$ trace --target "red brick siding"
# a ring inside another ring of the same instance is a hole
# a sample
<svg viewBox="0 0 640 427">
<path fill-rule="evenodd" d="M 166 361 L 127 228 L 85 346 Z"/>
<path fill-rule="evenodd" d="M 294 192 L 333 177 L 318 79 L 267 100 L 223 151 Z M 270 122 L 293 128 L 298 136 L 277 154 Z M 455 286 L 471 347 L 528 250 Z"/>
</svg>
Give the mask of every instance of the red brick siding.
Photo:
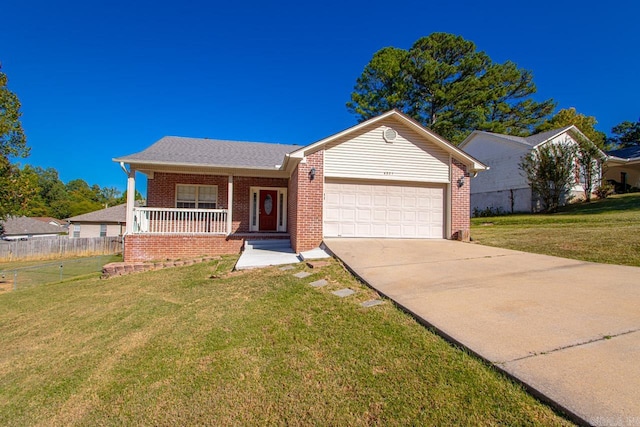
<svg viewBox="0 0 640 427">
<path fill-rule="evenodd" d="M 177 235 L 127 235 L 125 239 L 124 254 L 124 261 L 129 262 L 174 259 L 193 258 L 208 255 L 234 254 L 239 253 L 244 242 L 244 238 L 235 236 Z"/>
<path fill-rule="evenodd" d="M 460 232 L 468 234 L 470 227 L 470 178 L 465 165 L 454 159 L 452 161 L 451 184 L 451 235 L 452 239 L 458 239 Z M 464 176 L 464 185 L 458 188 L 458 180 Z"/>
<path fill-rule="evenodd" d="M 170 208 L 175 207 L 176 184 L 211 185 L 218 185 L 218 197 L 217 206 L 221 209 L 228 209 L 228 177 L 217 175 L 200 175 L 176 173 L 162 173 L 156 172 L 153 179 L 148 179 L 147 192 L 147 206 L 152 207 L 163 207 Z M 233 177 L 233 184 L 234 188 L 233 207 L 232 232 L 249 232 L 250 187 L 273 187 L 286 188 L 289 181 L 285 178 Z"/>
<path fill-rule="evenodd" d="M 288 184 L 288 179 L 284 178 L 271 178 L 249 177 L 234 177 L 233 183 L 234 187 L 233 208 L 233 232 L 250 232 L 250 187 L 260 187 L 283 188 L 287 188 Z M 226 195 L 226 186 L 225 193 Z"/>
<path fill-rule="evenodd" d="M 306 163 L 300 163 L 295 169 L 289 182 L 289 230 L 291 237 L 292 247 L 295 252 L 300 252 L 312 249 L 319 246 L 323 237 L 323 201 L 324 189 L 323 160 L 324 150 L 321 150 L 307 157 Z M 316 169 L 315 178 L 311 181 L 308 174 L 312 167 Z"/>
<path fill-rule="evenodd" d="M 205 175 L 199 175 L 179 173 L 168 173 L 154 172 L 154 179 L 148 179 L 147 190 L 147 206 L 152 207 L 175 208 L 176 184 L 182 184 L 205 185 L 218 185 L 218 195 L 217 206 L 221 209 L 227 208 L 228 201 L 227 196 L 227 176 Z"/>
</svg>

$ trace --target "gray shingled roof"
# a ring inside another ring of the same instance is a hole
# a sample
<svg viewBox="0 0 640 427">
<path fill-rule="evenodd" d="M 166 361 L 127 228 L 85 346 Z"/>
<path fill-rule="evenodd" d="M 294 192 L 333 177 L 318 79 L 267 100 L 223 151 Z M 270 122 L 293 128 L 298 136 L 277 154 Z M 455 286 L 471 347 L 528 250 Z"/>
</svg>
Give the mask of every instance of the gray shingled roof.
<svg viewBox="0 0 640 427">
<path fill-rule="evenodd" d="M 564 127 L 543 132 L 523 138 L 526 140 L 526 143 L 532 146 L 536 146 L 541 143 L 544 142 L 558 134 L 567 130 L 574 125 L 569 125 Z"/>
<path fill-rule="evenodd" d="M 107 223 L 126 223 L 126 204 L 122 204 L 111 207 L 68 218 L 68 222 L 84 222 Z"/>
<path fill-rule="evenodd" d="M 161 163 L 166 164 L 232 167 L 267 169 L 275 169 L 276 165 L 281 165 L 286 154 L 296 150 L 301 146 L 270 143 L 247 142 L 166 136 L 141 152 L 117 158 L 113 160 L 131 163 Z"/>
<path fill-rule="evenodd" d="M 608 155 L 624 159 L 633 159 L 640 158 L 640 146 L 631 146 L 633 147 L 628 147 L 621 149 L 609 151 L 607 153 Z"/>
<path fill-rule="evenodd" d="M 515 136 L 506 134 L 502 134 L 490 132 L 483 132 L 491 135 L 501 138 L 521 143 L 529 146 L 534 147 L 543 142 L 544 142 L 558 134 L 567 130 L 573 126 L 571 125 L 564 127 L 543 132 L 526 137 Z"/>
<path fill-rule="evenodd" d="M 10 217 L 2 223 L 3 225 L 5 235 L 20 235 L 55 234 L 62 233 L 66 231 L 64 228 L 58 226 L 52 225 L 37 219 L 23 216 L 18 217 Z"/>
</svg>

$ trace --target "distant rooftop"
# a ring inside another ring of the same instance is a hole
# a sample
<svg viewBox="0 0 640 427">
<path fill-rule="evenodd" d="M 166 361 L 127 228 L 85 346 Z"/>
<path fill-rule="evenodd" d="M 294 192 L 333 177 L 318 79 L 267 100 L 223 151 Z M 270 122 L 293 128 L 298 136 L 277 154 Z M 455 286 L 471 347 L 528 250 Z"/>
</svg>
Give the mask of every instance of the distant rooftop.
<svg viewBox="0 0 640 427">
<path fill-rule="evenodd" d="M 542 132 L 526 137 L 515 136 L 506 134 L 502 134 L 490 132 L 484 132 L 504 139 L 508 139 L 514 141 L 534 147 L 541 143 L 546 141 L 556 135 L 566 131 L 572 127 L 572 124 L 564 127 Z"/>
<path fill-rule="evenodd" d="M 50 234 L 58 234 L 66 231 L 59 226 L 53 225 L 38 219 L 24 216 L 17 217 L 13 217 L 10 217 L 2 223 L 4 230 L 4 234 L 8 236 L 15 235 L 27 235 Z"/>
<path fill-rule="evenodd" d="M 132 163 L 158 163 L 180 165 L 228 167 L 261 169 L 275 169 L 277 165 L 281 165 L 285 155 L 300 148 L 300 146 L 271 143 L 249 142 L 165 136 L 143 151 L 114 159 L 114 161 Z"/>
<path fill-rule="evenodd" d="M 84 222 L 107 223 L 126 223 L 126 204 L 122 204 L 107 208 L 68 218 L 68 222 Z"/>
<path fill-rule="evenodd" d="M 640 158 L 640 146 L 633 146 L 615 150 L 609 151 L 606 153 L 610 156 L 612 156 L 625 159 L 629 159 Z"/>
</svg>

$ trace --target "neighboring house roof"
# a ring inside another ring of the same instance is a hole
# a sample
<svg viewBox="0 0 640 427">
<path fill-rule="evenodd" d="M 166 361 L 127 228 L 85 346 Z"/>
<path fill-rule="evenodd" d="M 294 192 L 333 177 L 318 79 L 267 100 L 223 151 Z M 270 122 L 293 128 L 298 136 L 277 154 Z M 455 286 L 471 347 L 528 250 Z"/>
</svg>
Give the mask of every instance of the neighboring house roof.
<svg viewBox="0 0 640 427">
<path fill-rule="evenodd" d="M 61 227 L 67 226 L 67 222 L 65 220 L 61 220 L 51 217 L 31 217 L 34 219 L 47 223 Z"/>
<path fill-rule="evenodd" d="M 50 234 L 60 234 L 63 230 L 58 226 L 49 224 L 38 219 L 24 216 L 16 217 L 8 217 L 2 224 L 4 229 L 4 235 L 10 236 L 11 235 L 27 235 Z"/>
<path fill-rule="evenodd" d="M 126 223 L 126 204 L 119 205 L 107 208 L 68 218 L 68 221 L 72 223 L 84 222 L 99 223 Z"/>
<path fill-rule="evenodd" d="M 282 163 L 284 155 L 299 148 L 300 146 L 271 143 L 249 142 L 166 136 L 141 152 L 113 159 L 118 162 L 161 164 L 179 166 L 235 167 L 240 168 L 276 170 Z"/>
<path fill-rule="evenodd" d="M 616 150 L 608 151 L 607 155 L 621 159 L 635 160 L 640 158 L 640 146 L 632 146 Z"/>
<path fill-rule="evenodd" d="M 476 136 L 481 134 L 490 135 L 498 139 L 506 140 L 528 146 L 531 150 L 549 141 L 566 132 L 570 132 L 576 134 L 585 139 L 589 139 L 574 125 L 569 125 L 564 127 L 542 132 L 527 137 L 523 137 L 482 131 L 473 131 L 459 146 L 459 148 L 463 148 L 475 138 Z"/>
<path fill-rule="evenodd" d="M 335 134 L 309 145 L 300 148 L 288 154 L 282 168 L 286 167 L 289 158 L 301 159 L 305 156 L 318 150 L 330 143 L 349 134 L 355 133 L 359 131 L 363 128 L 389 118 L 393 118 L 405 124 L 423 137 L 425 137 L 434 144 L 450 154 L 458 160 L 468 165 L 471 172 L 483 171 L 488 169 L 488 167 L 470 155 L 456 147 L 434 132 L 428 129 L 421 124 L 397 110 L 392 110 L 373 118 L 360 123 L 341 132 Z"/>
</svg>

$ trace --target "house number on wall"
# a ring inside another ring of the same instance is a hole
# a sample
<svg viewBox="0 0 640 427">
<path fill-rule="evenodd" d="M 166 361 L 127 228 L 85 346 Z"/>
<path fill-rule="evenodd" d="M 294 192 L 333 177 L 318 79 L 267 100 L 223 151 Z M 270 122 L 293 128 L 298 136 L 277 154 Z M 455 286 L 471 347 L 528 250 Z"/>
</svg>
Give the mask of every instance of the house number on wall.
<svg viewBox="0 0 640 427">
<path fill-rule="evenodd" d="M 386 176 L 393 175 L 394 173 L 390 171 L 386 171 L 382 173 Z"/>
</svg>

